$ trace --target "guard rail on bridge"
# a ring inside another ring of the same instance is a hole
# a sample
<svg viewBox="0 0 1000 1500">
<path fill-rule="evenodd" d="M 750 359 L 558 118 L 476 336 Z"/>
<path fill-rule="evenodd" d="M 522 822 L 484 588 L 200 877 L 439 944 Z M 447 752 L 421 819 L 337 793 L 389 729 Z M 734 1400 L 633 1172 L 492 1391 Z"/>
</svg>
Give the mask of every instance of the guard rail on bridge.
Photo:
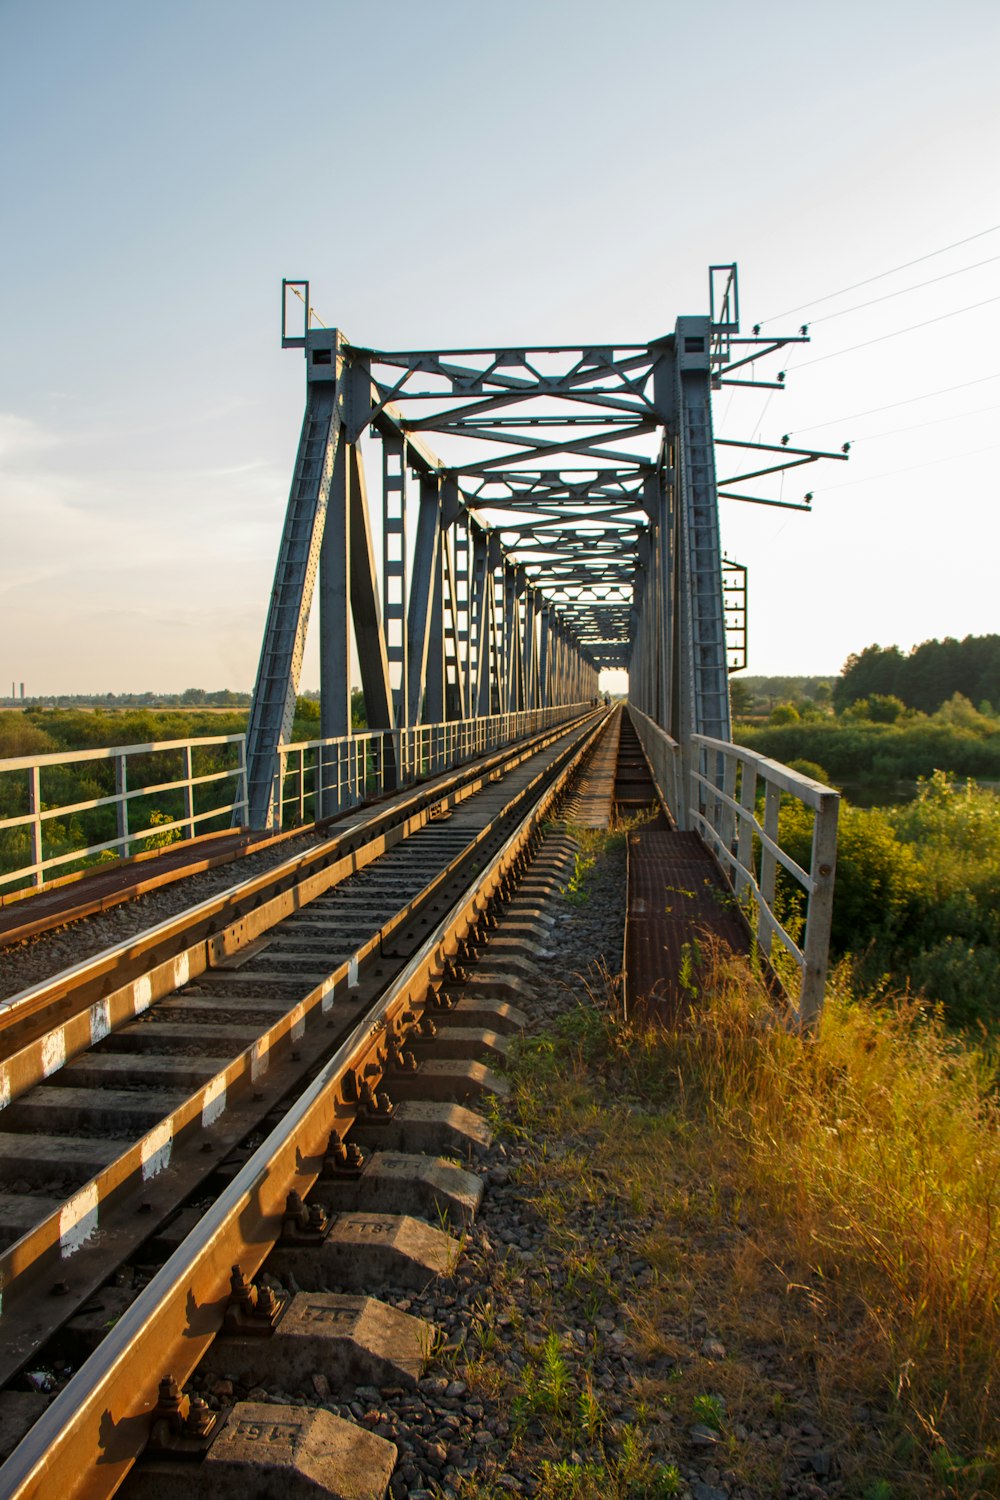
<svg viewBox="0 0 1000 1500">
<path fill-rule="evenodd" d="M 806 1030 L 814 1024 L 822 1007 L 827 970 L 837 844 L 838 792 L 742 746 L 702 735 L 692 735 L 685 749 L 648 716 L 630 705 L 630 711 L 662 797 L 683 827 L 697 832 L 715 859 L 752 929 L 761 953 L 771 959 L 775 937 L 801 974 L 798 1002 L 798 1019 Z M 808 872 L 781 846 L 779 816 L 783 797 L 795 799 L 813 813 L 810 866 Z M 801 944 L 793 938 L 775 908 L 780 867 L 806 895 L 806 911 Z"/>
<path fill-rule="evenodd" d="M 629 706 L 662 797 L 684 827 L 696 831 L 714 856 L 753 929 L 761 952 L 771 958 L 775 936 L 802 975 L 797 1009 L 803 1026 L 812 1025 L 822 1006 L 831 923 L 839 793 L 743 747 L 703 735 L 692 735 L 687 752 L 646 714 Z M 42 886 L 52 873 L 118 857 L 244 821 L 247 804 L 245 735 L 219 736 L 13 758 L 0 761 L 0 781 L 12 783 L 25 811 L 0 820 L 0 890 Z M 291 743 L 279 748 L 273 787 L 273 827 L 278 830 L 338 812 L 528 734 L 573 718 L 589 705 L 578 703 L 473 719 Z M 806 872 L 780 843 L 779 813 L 783 796 L 795 798 L 814 813 L 810 866 Z M 801 945 L 775 909 L 779 867 L 806 893 L 807 907 Z M 208 759 L 210 751 L 228 763 L 221 766 Z M 103 836 L 113 815 L 115 835 Z M 215 789 L 230 783 L 222 801 Z"/>
<path fill-rule="evenodd" d="M 246 735 L 237 734 L 0 759 L 1 804 L 21 809 L 0 820 L 0 892 L 40 886 L 60 872 L 77 871 L 102 859 L 124 858 L 179 837 L 188 838 L 247 821 Z M 273 830 L 340 812 L 365 800 L 579 715 L 590 704 L 578 703 L 456 721 L 286 744 L 279 747 L 273 784 Z"/>
</svg>

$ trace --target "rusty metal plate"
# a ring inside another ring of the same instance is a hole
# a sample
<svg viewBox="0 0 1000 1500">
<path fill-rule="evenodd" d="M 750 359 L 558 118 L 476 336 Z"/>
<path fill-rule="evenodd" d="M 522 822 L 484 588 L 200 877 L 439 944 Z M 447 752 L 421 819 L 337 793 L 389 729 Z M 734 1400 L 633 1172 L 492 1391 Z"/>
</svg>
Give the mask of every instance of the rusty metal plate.
<svg viewBox="0 0 1000 1500">
<path fill-rule="evenodd" d="M 698 981 L 699 954 L 712 942 L 724 942 L 735 952 L 749 952 L 747 932 L 714 863 L 695 833 L 641 829 L 628 835 L 628 910 L 626 936 L 627 987 L 630 1004 L 654 1001 L 665 1017 L 675 1016 L 695 997 Z"/>
</svg>

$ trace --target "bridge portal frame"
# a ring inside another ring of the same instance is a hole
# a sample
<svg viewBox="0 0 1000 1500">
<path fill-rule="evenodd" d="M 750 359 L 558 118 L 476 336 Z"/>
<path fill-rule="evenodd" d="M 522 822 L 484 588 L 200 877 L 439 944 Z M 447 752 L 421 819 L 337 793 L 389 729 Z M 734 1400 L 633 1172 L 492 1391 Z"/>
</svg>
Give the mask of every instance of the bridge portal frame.
<svg viewBox="0 0 1000 1500">
<path fill-rule="evenodd" d="M 332 740 L 351 735 L 351 666 L 357 659 L 369 729 L 391 731 L 593 700 L 603 666 L 629 670 L 631 700 L 683 748 L 696 735 L 731 740 L 725 588 L 720 538 L 717 496 L 778 504 L 740 489 L 742 482 L 835 454 L 727 439 L 718 446 L 758 450 L 757 467 L 717 483 L 711 397 L 722 385 L 782 387 L 782 381 L 757 380 L 753 361 L 807 337 L 740 336 L 736 265 L 710 267 L 710 314 L 678 318 L 673 333 L 640 343 L 391 351 L 354 346 L 339 329 L 315 326 L 307 281 L 282 283 L 282 344 L 304 350 L 307 375 L 306 407 L 269 606 L 247 733 L 249 821 L 266 827 L 280 796 L 280 749 L 291 734 L 310 610 L 318 583 L 322 736 Z M 367 432 L 382 440 L 380 554 L 369 499 L 363 450 Z M 321 813 L 336 812 L 337 767 L 321 771 Z M 288 322 L 290 294 L 304 304 L 301 332 Z M 444 461 L 427 444 L 432 433 L 452 450 Z M 682 828 L 690 826 L 684 792 L 675 813 Z"/>
</svg>

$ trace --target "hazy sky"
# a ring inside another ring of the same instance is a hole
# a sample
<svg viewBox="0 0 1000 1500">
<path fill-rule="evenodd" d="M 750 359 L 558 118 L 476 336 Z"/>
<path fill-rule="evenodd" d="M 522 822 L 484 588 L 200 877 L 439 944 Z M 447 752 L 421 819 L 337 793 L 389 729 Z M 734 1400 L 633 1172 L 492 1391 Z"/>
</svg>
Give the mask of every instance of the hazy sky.
<svg viewBox="0 0 1000 1500">
<path fill-rule="evenodd" d="M 815 466 L 785 479 L 784 498 L 815 492 L 812 516 L 721 501 L 724 547 L 750 568 L 750 671 L 836 672 L 852 649 L 997 630 L 997 416 L 1000 411 L 1000 214 L 997 74 L 1000 10 L 993 0 L 678 4 L 670 0 L 504 0 L 503 4 L 229 0 L 0 0 L 0 124 L 4 226 L 0 247 L 0 686 L 24 679 L 28 693 L 252 686 L 302 409 L 304 361 L 278 347 L 279 278 L 310 276 L 315 306 L 354 341 L 379 346 L 643 340 L 672 329 L 676 316 L 707 311 L 707 264 L 739 261 L 744 322 L 791 333 L 808 318 L 814 342 L 786 359 L 788 391 L 717 397 L 716 434 L 853 446 L 850 465 Z"/>
</svg>

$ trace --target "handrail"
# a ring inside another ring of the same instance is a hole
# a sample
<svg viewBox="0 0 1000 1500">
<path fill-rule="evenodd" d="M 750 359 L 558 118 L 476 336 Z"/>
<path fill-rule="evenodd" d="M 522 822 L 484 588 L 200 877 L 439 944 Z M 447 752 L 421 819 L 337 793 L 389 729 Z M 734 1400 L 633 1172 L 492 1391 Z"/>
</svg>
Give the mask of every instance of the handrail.
<svg viewBox="0 0 1000 1500">
<path fill-rule="evenodd" d="M 27 811 L 0 819 L 0 888 L 40 887 L 63 867 L 92 864 L 109 854 L 125 858 L 147 839 L 167 839 L 178 831 L 188 838 L 215 827 L 246 822 L 246 735 L 239 734 L 0 758 L 0 777 L 25 776 L 21 794 Z M 590 703 L 575 703 L 394 730 L 369 730 L 341 737 L 282 744 L 277 757 L 273 819 L 275 828 L 330 817 L 364 801 L 579 715 Z M 45 834 L 52 824 L 114 808 L 115 836 L 107 825 L 66 829 L 71 843 L 54 850 Z M 89 797 L 73 775 L 74 768 L 97 762 L 114 763 L 114 789 Z M 147 785 L 136 785 L 135 757 L 181 754 L 183 775 L 156 774 Z M 235 746 L 235 764 L 195 775 L 195 752 L 219 746 Z M 24 855 L 10 869 L 1 868 L 5 860 L 21 852 L 2 849 L 4 833 L 26 832 Z M 211 796 L 211 806 L 196 806 L 196 790 L 232 780 L 232 795 Z M 141 799 L 167 799 L 167 809 L 149 807 L 141 817 Z M 142 826 L 134 827 L 134 814 L 138 806 Z"/>
<path fill-rule="evenodd" d="M 275 824 L 282 827 L 287 809 L 300 822 L 306 817 L 308 800 L 321 804 L 316 816 L 328 816 L 419 778 L 484 755 L 504 744 L 579 715 L 589 704 L 584 702 L 388 730 L 369 730 L 343 737 L 296 742 L 280 746 L 280 802 L 275 798 Z"/>
<path fill-rule="evenodd" d="M 742 907 L 756 912 L 756 932 L 762 951 L 769 956 L 776 936 L 802 973 L 797 1016 L 803 1029 L 812 1029 L 818 1020 L 824 997 L 831 927 L 840 793 L 745 747 L 699 735 L 692 735 L 690 820 L 726 874 Z M 804 871 L 779 844 L 779 816 L 782 794 L 792 796 L 814 812 L 809 872 Z M 808 895 L 802 947 L 792 939 L 773 909 L 779 864 Z M 764 785 L 763 822 L 758 815 L 758 781 Z"/>
<path fill-rule="evenodd" d="M 111 759 L 123 754 L 128 755 L 146 754 L 180 750 L 192 745 L 207 746 L 242 742 L 246 737 L 242 734 L 222 736 L 210 736 L 152 742 L 112 747 L 99 747 L 86 750 L 67 750 L 34 755 L 0 758 L 0 771 L 5 772 L 62 764 Z"/>
<path fill-rule="evenodd" d="M 0 834 L 25 829 L 31 857 L 0 873 L 0 887 L 22 885 L 43 886 L 50 873 L 69 864 L 91 863 L 108 853 L 123 858 L 149 838 L 160 840 L 178 831 L 192 839 L 211 822 L 223 823 L 246 810 L 245 735 L 239 734 L 161 741 L 0 759 L 0 777 L 25 775 L 27 811 L 0 819 Z M 81 823 L 68 831 L 71 846 L 45 852 L 46 825 L 106 809 L 115 809 L 115 836 L 101 837 L 104 829 L 92 827 L 89 835 Z M 79 796 L 82 787 L 73 775 L 74 768 L 102 762 L 114 764 L 114 790 L 98 796 Z M 135 785 L 135 760 L 140 757 L 182 757 L 182 775 L 157 774 L 148 783 Z M 235 745 L 235 764 L 195 775 L 195 752 Z M 196 789 L 231 780 L 234 784 L 231 797 L 223 794 L 220 805 L 196 807 Z M 130 818 L 138 799 L 165 798 L 174 805 L 174 812 L 151 807 L 138 828 Z M 51 787 L 58 778 L 63 787 Z"/>
<path fill-rule="evenodd" d="M 668 815 L 678 824 L 683 826 L 683 771 L 681 747 L 663 728 L 633 704 L 629 702 L 628 710 L 653 773 L 653 779 Z"/>
<path fill-rule="evenodd" d="M 804 1031 L 814 1028 L 822 1008 L 828 961 L 836 859 L 839 792 L 741 745 L 695 734 L 682 746 L 646 715 L 630 704 L 630 710 L 661 795 L 681 826 L 697 833 L 714 857 L 754 930 L 761 952 L 769 958 L 776 937 L 802 974 L 796 1015 Z M 814 812 L 809 869 L 805 871 L 779 842 L 779 818 L 782 796 L 792 796 Z M 806 893 L 807 903 L 803 941 L 797 944 L 774 910 L 779 866 Z"/>
</svg>

